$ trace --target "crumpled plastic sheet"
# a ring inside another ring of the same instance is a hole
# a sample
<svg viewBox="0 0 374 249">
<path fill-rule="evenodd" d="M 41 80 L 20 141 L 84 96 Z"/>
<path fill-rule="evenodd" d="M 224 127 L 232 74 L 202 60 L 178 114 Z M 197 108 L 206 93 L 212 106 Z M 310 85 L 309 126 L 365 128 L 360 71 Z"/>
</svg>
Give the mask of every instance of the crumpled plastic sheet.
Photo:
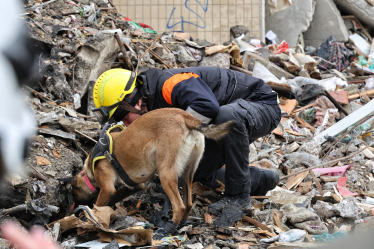
<svg viewBox="0 0 374 249">
<path fill-rule="evenodd" d="M 91 22 L 93 22 L 95 19 L 96 14 L 95 7 L 94 3 L 93 3 L 90 5 L 83 6 L 83 11 L 84 17 L 88 17 L 87 20 Z"/>
<path fill-rule="evenodd" d="M 253 71 L 253 75 L 254 77 L 262 79 L 265 83 L 270 82 L 270 81 L 273 82 L 281 84 L 286 84 L 287 80 L 283 77 L 280 79 L 279 79 L 273 74 L 263 65 L 260 62 L 256 61 L 255 64 Z"/>
<path fill-rule="evenodd" d="M 188 46 L 187 45 L 186 50 L 188 53 L 189 54 L 194 57 L 197 61 L 201 61 L 202 59 L 202 52 L 198 49 L 196 49 Z"/>
<path fill-rule="evenodd" d="M 347 177 L 343 177 L 338 180 L 337 187 L 341 196 L 357 196 L 358 194 L 359 193 L 354 193 L 350 192 L 348 188 L 346 188 L 346 185 Z"/>
<path fill-rule="evenodd" d="M 314 235 L 314 239 L 319 242 L 323 242 L 326 243 L 335 241 L 339 239 L 347 237 L 347 236 L 344 232 L 340 231 L 337 232 L 332 234 L 324 233 L 320 235 Z"/>
<path fill-rule="evenodd" d="M 370 90 L 374 88 L 374 78 L 368 78 L 370 79 L 366 79 L 365 82 L 365 88 L 366 90 Z"/>
<path fill-rule="evenodd" d="M 165 237 L 161 239 L 162 243 L 160 244 L 165 245 L 173 245 L 177 247 L 180 247 L 181 243 L 185 242 L 187 238 L 187 237 L 186 233 L 185 235 L 173 236 L 169 237 Z"/>
<path fill-rule="evenodd" d="M 348 86 L 348 83 L 337 77 L 334 77 L 323 80 L 318 80 L 299 76 L 295 78 L 288 81 L 287 83 L 291 88 L 291 90 L 296 96 L 300 94 L 302 90 L 302 86 L 312 84 L 314 84 L 322 86 L 327 92 L 335 91 L 337 86 L 343 88 Z"/>
<path fill-rule="evenodd" d="M 278 54 L 286 52 L 289 48 L 289 46 L 287 42 L 286 41 L 282 41 L 280 45 L 279 44 L 279 49 L 275 52 L 274 53 L 274 54 Z"/>
<path fill-rule="evenodd" d="M 315 117 L 316 121 L 314 125 L 313 126 L 317 128 L 318 127 L 322 126 L 326 121 L 325 127 L 327 128 L 335 124 L 335 119 L 340 117 L 340 115 L 335 106 L 326 96 L 322 96 L 318 98 L 317 98 L 313 105 L 316 111 L 316 115 Z M 327 111 L 329 113 L 327 119 L 325 119 L 326 114 L 327 116 Z M 334 110 L 332 109 L 336 109 L 336 111 Z"/>
<path fill-rule="evenodd" d="M 261 239 L 260 242 L 271 243 L 276 241 L 283 242 L 289 242 L 298 243 L 303 242 L 306 235 L 306 232 L 300 229 L 291 229 L 291 230 L 281 233 L 278 235 L 271 238 Z"/>
<path fill-rule="evenodd" d="M 347 165 L 345 166 L 341 166 L 330 168 L 317 168 L 313 169 L 312 168 L 313 172 L 318 172 L 322 175 L 333 176 L 343 176 L 348 167 L 353 166 L 351 165 Z"/>
</svg>

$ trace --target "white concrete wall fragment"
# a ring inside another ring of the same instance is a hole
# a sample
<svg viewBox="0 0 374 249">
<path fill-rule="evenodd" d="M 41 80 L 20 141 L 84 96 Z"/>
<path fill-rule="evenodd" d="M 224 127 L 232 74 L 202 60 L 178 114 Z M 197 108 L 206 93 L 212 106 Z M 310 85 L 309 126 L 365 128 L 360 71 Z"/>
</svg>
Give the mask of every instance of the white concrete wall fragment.
<svg viewBox="0 0 374 249">
<path fill-rule="evenodd" d="M 340 12 L 333 1 L 334 0 L 315 0 L 316 4 L 315 11 L 313 16 L 313 20 L 308 30 L 305 32 L 304 36 L 305 46 L 309 45 L 318 48 L 328 37 L 332 36 L 338 41 L 344 42 L 348 40 L 348 31 L 345 25 Z"/>
</svg>

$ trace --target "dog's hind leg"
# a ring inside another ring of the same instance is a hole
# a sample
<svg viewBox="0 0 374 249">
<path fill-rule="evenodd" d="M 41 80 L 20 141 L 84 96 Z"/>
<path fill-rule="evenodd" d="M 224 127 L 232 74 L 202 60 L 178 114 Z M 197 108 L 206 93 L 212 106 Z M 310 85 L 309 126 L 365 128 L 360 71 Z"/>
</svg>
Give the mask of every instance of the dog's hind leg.
<svg viewBox="0 0 374 249">
<path fill-rule="evenodd" d="M 186 208 L 184 213 L 182 219 L 183 222 L 187 220 L 192 208 L 193 203 L 192 202 L 192 185 L 193 177 L 200 161 L 202 157 L 204 149 L 204 139 L 203 135 L 199 134 L 198 135 L 195 141 L 196 141 L 195 145 L 190 155 L 186 166 L 184 171 L 180 177 L 181 179 L 182 185 L 183 201 Z"/>
</svg>

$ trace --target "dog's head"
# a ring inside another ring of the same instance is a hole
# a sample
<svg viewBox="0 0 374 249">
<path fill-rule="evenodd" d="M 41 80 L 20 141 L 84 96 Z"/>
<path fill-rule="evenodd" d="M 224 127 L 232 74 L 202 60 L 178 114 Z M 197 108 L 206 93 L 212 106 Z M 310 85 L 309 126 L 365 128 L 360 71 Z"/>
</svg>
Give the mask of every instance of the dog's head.
<svg viewBox="0 0 374 249">
<path fill-rule="evenodd" d="M 94 200 L 97 195 L 92 193 L 90 189 L 88 187 L 81 174 L 81 172 L 74 177 L 65 178 L 63 179 L 59 179 L 67 183 L 71 184 L 72 188 L 72 193 L 74 202 L 76 207 L 80 205 L 92 205 L 92 204 Z"/>
</svg>

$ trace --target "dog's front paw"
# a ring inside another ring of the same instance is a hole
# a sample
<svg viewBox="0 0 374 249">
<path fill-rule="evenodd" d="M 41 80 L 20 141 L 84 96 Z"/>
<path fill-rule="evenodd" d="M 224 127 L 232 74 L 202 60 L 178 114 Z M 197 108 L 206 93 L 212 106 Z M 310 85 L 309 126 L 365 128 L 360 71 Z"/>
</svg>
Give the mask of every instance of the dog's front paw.
<svg viewBox="0 0 374 249">
<path fill-rule="evenodd" d="M 156 240 L 159 240 L 163 238 L 163 237 L 167 237 L 176 233 L 177 231 L 178 224 L 170 220 L 162 227 L 156 231 L 154 236 L 152 237 Z"/>
</svg>

